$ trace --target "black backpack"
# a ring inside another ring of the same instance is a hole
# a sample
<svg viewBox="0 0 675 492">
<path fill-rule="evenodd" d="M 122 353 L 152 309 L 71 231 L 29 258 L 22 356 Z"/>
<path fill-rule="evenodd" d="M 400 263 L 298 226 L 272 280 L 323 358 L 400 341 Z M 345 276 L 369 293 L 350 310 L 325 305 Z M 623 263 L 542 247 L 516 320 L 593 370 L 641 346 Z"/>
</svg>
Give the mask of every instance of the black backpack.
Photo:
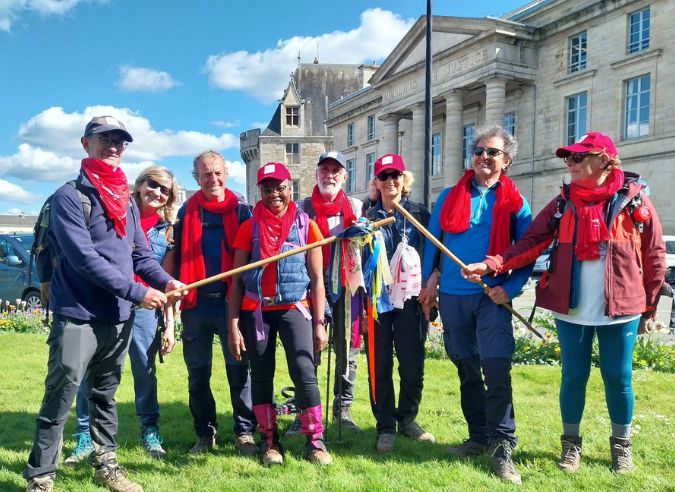
<svg viewBox="0 0 675 492">
<path fill-rule="evenodd" d="M 49 287 L 59 258 L 60 250 L 57 245 L 51 244 L 49 236 L 51 204 L 54 196 L 52 193 L 45 201 L 39 213 L 38 218 L 33 231 L 34 240 L 31 248 L 31 259 L 30 264 L 35 266 L 35 273 L 41 285 L 41 301 L 43 306 L 47 307 L 49 296 Z M 90 228 L 91 204 L 91 199 L 81 190 L 81 182 L 78 180 L 72 180 L 65 183 L 75 188 L 79 197 L 83 210 L 83 214 L 87 228 Z M 33 268 L 29 269 L 29 276 L 28 283 L 32 281 L 32 277 Z"/>
</svg>

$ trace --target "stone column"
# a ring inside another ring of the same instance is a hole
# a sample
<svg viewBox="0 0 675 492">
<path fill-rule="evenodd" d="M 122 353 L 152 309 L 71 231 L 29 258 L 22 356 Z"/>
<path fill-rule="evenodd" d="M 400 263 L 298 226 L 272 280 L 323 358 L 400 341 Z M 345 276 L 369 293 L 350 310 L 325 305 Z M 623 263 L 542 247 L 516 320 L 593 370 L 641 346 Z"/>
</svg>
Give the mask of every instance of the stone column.
<svg viewBox="0 0 675 492">
<path fill-rule="evenodd" d="M 464 168 L 462 148 L 463 146 L 463 99 L 465 91 L 461 89 L 453 89 L 444 95 L 446 102 L 445 136 L 442 149 L 443 157 L 443 169 L 444 183 L 446 187 L 453 185 L 462 177 Z"/>
<path fill-rule="evenodd" d="M 424 147 L 425 125 L 424 117 L 425 115 L 425 106 L 423 102 L 415 104 L 412 108 L 412 135 L 411 155 L 406 162 L 406 169 L 412 172 L 415 178 L 411 199 L 420 203 L 424 203 Z"/>
<path fill-rule="evenodd" d="M 504 110 L 506 83 L 506 79 L 498 77 L 493 77 L 485 81 L 486 91 L 486 99 L 485 122 L 487 124 L 494 123 L 503 126 Z"/>
<path fill-rule="evenodd" d="M 377 118 L 382 122 L 381 127 L 381 136 L 378 143 L 378 157 L 385 154 L 390 153 L 398 154 L 398 123 L 401 116 L 394 114 L 386 114 Z"/>
</svg>

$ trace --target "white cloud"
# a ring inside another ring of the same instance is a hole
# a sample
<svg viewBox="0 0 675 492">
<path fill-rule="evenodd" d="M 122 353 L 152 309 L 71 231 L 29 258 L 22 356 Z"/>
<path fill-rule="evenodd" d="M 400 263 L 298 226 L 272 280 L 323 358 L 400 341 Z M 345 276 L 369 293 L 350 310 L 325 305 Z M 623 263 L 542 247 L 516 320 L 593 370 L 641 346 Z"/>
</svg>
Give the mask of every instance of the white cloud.
<svg viewBox="0 0 675 492">
<path fill-rule="evenodd" d="M 239 161 L 230 161 L 226 161 L 228 180 L 228 187 L 232 187 L 241 190 L 245 190 L 246 180 L 246 168 L 244 164 Z"/>
<path fill-rule="evenodd" d="M 37 181 L 60 181 L 71 178 L 78 171 L 83 152 L 80 140 L 87 122 L 95 115 L 111 115 L 122 121 L 134 138 L 125 153 L 124 168 L 145 165 L 170 157 L 183 156 L 192 156 L 208 148 L 219 150 L 239 147 L 239 138 L 227 132 L 219 135 L 189 130 L 153 129 L 150 120 L 127 108 L 118 108 L 111 106 L 91 106 L 80 112 L 67 113 L 62 107 L 52 107 L 43 111 L 21 125 L 17 136 L 20 143 L 16 153 L 10 156 L 0 156 L 0 176 L 11 176 L 21 179 Z"/>
<path fill-rule="evenodd" d="M 23 12 L 35 12 L 41 15 L 63 15 L 77 6 L 81 0 L 0 0 L 0 30 L 8 32 L 11 31 L 12 24 L 20 17 Z"/>
<path fill-rule="evenodd" d="M 318 44 L 320 55 L 320 61 L 332 63 L 368 63 L 385 58 L 402 38 L 413 24 L 413 19 L 406 20 L 389 11 L 376 8 L 362 12 L 360 26 L 348 32 L 336 31 L 313 37 L 297 36 L 284 40 L 279 40 L 274 48 L 252 53 L 242 50 L 235 52 L 211 56 L 207 59 L 205 67 L 210 83 L 224 90 L 242 91 L 266 103 L 272 103 L 280 97 L 289 80 L 289 75 L 297 65 L 297 57 L 299 52 L 302 60 L 309 61 L 314 59 Z"/>
<path fill-rule="evenodd" d="M 239 127 L 240 125 L 240 120 L 236 119 L 238 120 L 229 121 L 221 120 L 212 121 L 211 124 L 217 127 L 224 128 L 230 128 Z"/>
<path fill-rule="evenodd" d="M 13 202 L 32 204 L 40 199 L 40 196 L 29 192 L 17 185 L 4 180 L 0 179 L 0 196 L 5 197 L 12 197 Z"/>
<path fill-rule="evenodd" d="M 168 72 L 143 67 L 119 66 L 120 77 L 117 83 L 118 87 L 123 91 L 128 92 L 149 92 L 154 93 L 165 92 L 179 84 L 174 80 Z"/>
</svg>

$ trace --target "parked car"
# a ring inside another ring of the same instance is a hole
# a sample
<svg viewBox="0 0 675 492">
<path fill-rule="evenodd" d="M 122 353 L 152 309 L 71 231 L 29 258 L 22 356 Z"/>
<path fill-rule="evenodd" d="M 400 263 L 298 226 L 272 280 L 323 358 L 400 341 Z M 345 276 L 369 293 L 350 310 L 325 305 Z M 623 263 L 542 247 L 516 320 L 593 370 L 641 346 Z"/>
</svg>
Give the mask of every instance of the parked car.
<svg viewBox="0 0 675 492">
<path fill-rule="evenodd" d="M 33 234 L 27 233 L 23 234 L 0 234 L 0 299 L 8 300 L 13 304 L 17 298 L 26 301 L 28 309 L 33 309 L 41 306 L 40 295 L 40 285 L 36 275 L 29 275 L 30 269 L 35 267 L 30 262 L 30 252 L 33 241 Z"/>
<path fill-rule="evenodd" d="M 675 236 L 668 236 L 664 235 L 663 238 L 665 243 L 666 249 L 666 266 L 667 264 L 666 281 L 670 284 L 675 286 Z"/>
<path fill-rule="evenodd" d="M 549 265 L 549 259 L 551 251 L 551 248 L 549 247 L 536 259 L 535 264 L 533 270 L 533 274 L 537 274 L 537 275 L 541 274 L 548 269 Z"/>
</svg>

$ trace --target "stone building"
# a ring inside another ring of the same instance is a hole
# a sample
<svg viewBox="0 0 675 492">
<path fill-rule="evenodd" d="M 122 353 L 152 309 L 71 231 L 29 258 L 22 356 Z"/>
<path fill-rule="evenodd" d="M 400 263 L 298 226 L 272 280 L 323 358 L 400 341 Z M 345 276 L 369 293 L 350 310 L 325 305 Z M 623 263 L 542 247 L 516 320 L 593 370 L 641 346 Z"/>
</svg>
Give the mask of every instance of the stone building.
<svg viewBox="0 0 675 492">
<path fill-rule="evenodd" d="M 347 95 L 355 93 L 364 88 L 377 67 L 369 65 L 345 65 L 313 63 L 299 65 L 292 75 L 291 79 L 267 128 L 249 130 L 240 134 L 240 152 L 246 166 L 247 187 L 246 192 L 248 201 L 253 204 L 260 198 L 256 184 L 258 167 L 268 162 L 280 162 L 287 165 L 294 179 L 294 199 L 309 195 L 316 181 L 315 172 L 318 158 L 323 152 L 334 149 L 333 140 L 325 124 L 329 104 Z"/>
<path fill-rule="evenodd" d="M 667 233 L 675 234 L 675 211 L 671 204 L 675 180 L 675 92 L 667 88 L 675 78 L 675 1 L 669 0 L 536 0 L 499 18 L 433 17 L 433 81 L 432 160 L 430 184 L 432 202 L 442 189 L 456 182 L 470 163 L 470 141 L 476 127 L 487 122 L 499 122 L 511 130 L 519 140 L 519 152 L 510 173 L 537 213 L 557 192 L 567 173 L 562 161 L 554 157 L 555 148 L 573 142 L 588 130 L 600 130 L 614 137 L 625 169 L 640 173 L 647 182 Z M 336 148 L 349 158 L 348 193 L 364 197 L 375 157 L 392 151 L 401 154 L 416 177 L 412 198 L 423 202 L 425 17 L 417 21 L 370 80 L 368 87 L 330 104 L 327 126 Z"/>
</svg>

